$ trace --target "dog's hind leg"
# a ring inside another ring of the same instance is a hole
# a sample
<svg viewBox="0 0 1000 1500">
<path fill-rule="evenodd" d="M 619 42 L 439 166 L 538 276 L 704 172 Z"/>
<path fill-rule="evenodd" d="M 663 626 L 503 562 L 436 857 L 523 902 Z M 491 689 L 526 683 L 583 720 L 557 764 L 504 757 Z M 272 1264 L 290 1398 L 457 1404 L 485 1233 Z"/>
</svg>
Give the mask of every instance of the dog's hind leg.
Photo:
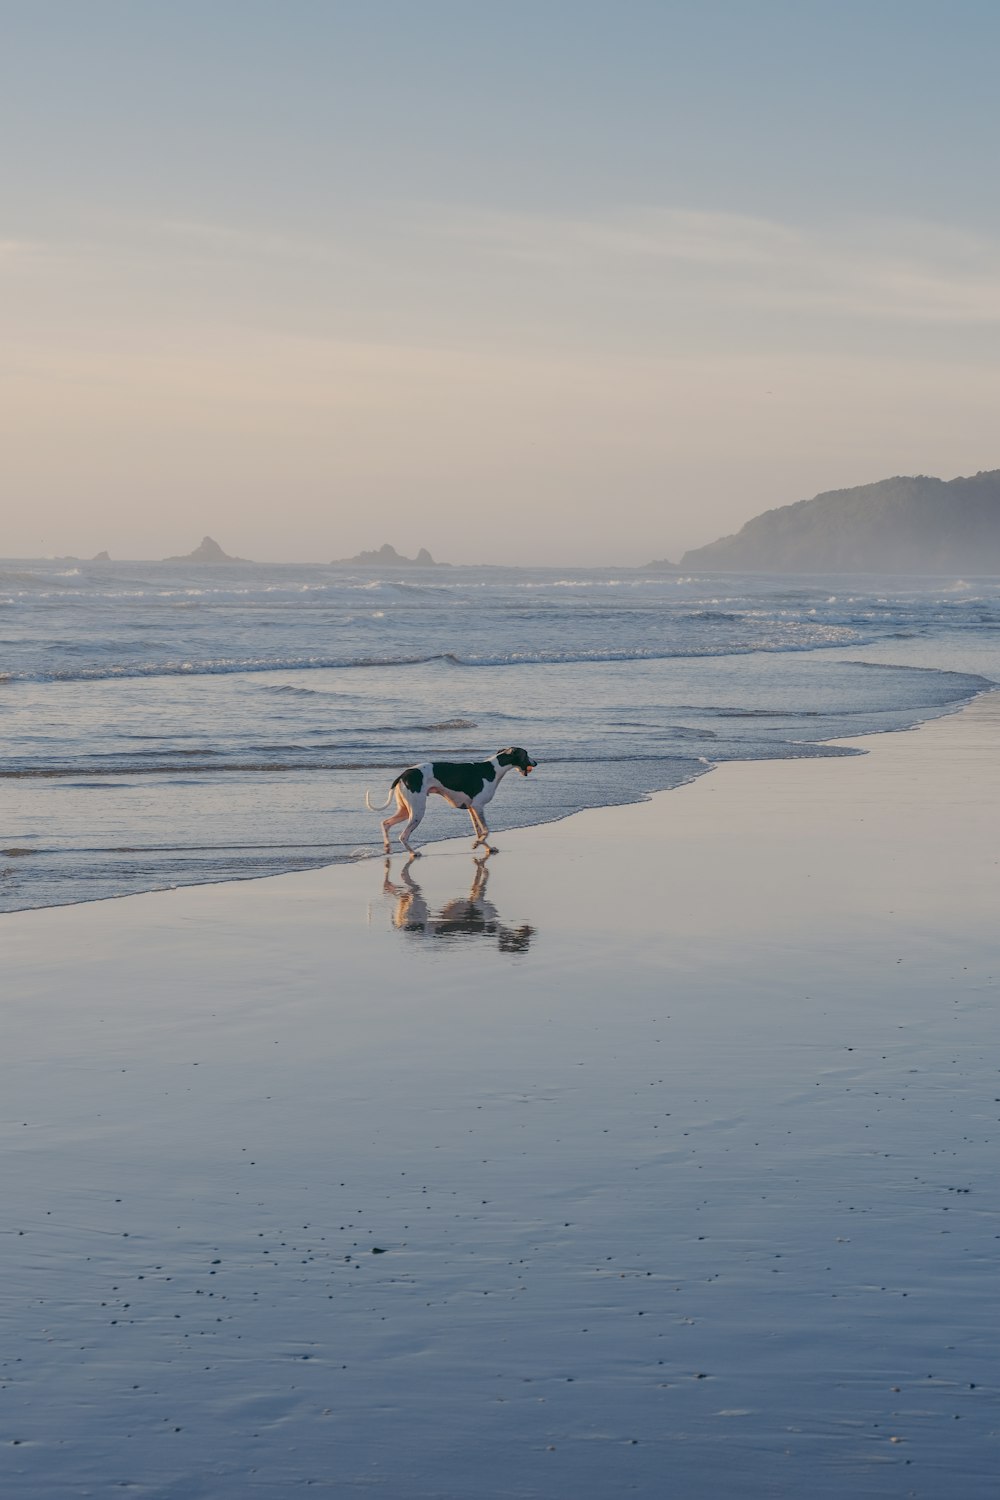
<svg viewBox="0 0 1000 1500">
<path fill-rule="evenodd" d="M 411 793 L 409 801 L 402 804 L 399 816 L 400 821 L 408 814 L 408 820 L 399 835 L 400 841 L 410 854 L 415 856 L 419 854 L 408 841 L 422 820 L 426 809 L 426 795 L 421 793 Z"/>
<path fill-rule="evenodd" d="M 389 853 L 391 844 L 390 835 L 390 829 L 398 823 L 405 822 L 411 815 L 411 810 L 397 790 L 396 800 L 397 804 L 395 813 L 381 821 L 385 852 Z"/>
<path fill-rule="evenodd" d="M 390 829 L 397 824 L 406 820 L 408 816 L 408 810 L 404 808 L 399 810 L 392 816 L 383 820 L 381 824 L 385 851 L 388 855 L 391 847 Z"/>
</svg>

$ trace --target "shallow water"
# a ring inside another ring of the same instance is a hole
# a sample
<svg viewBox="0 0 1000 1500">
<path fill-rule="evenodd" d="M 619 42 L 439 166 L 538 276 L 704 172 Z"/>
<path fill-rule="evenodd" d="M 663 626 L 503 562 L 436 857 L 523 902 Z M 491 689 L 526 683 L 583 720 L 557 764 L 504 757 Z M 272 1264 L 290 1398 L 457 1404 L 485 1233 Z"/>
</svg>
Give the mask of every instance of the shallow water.
<svg viewBox="0 0 1000 1500">
<path fill-rule="evenodd" d="M 523 744 L 541 764 L 531 782 L 506 783 L 490 809 L 495 830 L 559 818 L 587 806 L 627 802 L 685 782 L 719 761 L 844 753 L 823 743 L 837 736 L 903 728 L 960 704 L 1000 675 L 1000 583 L 996 580 L 773 579 L 618 572 L 444 568 L 379 573 L 345 567 L 28 563 L 0 563 L 0 801 L 0 910 L 71 902 L 175 885 L 279 872 L 363 856 L 378 850 L 378 822 L 362 805 L 366 786 L 380 802 L 398 769 L 427 758 L 476 759 L 508 744 Z M 420 832 L 425 841 L 464 831 L 464 818 L 441 805 L 430 812 Z"/>
</svg>

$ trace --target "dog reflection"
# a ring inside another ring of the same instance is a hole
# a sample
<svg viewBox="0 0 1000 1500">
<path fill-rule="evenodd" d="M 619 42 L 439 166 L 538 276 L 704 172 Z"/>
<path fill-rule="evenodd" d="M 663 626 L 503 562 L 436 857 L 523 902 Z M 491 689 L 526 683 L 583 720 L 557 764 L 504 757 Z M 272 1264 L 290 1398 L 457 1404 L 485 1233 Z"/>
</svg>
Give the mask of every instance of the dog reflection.
<svg viewBox="0 0 1000 1500">
<path fill-rule="evenodd" d="M 444 939 L 477 937 L 495 940 L 499 951 L 506 953 L 521 953 L 528 949 L 536 930 L 526 923 L 513 928 L 502 922 L 493 903 L 485 895 L 489 875 L 486 858 L 474 859 L 475 871 L 469 896 L 453 898 L 434 912 L 430 909 L 419 885 L 411 876 L 407 864 L 400 870 L 400 883 L 391 879 L 390 861 L 386 859 L 383 892 L 397 901 L 392 922 L 396 928 L 415 935 Z"/>
</svg>

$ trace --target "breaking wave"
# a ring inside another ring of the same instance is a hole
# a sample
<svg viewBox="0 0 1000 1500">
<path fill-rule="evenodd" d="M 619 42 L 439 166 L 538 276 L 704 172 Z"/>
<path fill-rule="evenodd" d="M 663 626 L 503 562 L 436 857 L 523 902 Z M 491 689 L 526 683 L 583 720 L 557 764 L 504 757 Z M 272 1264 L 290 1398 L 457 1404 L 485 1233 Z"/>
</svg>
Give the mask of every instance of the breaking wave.
<svg viewBox="0 0 1000 1500">
<path fill-rule="evenodd" d="M 193 661 L 133 662 L 60 668 L 50 671 L 9 671 L 0 673 L 0 681 L 65 682 L 119 680 L 164 677 L 185 677 L 359 669 L 395 669 L 439 663 L 464 668 L 528 667 L 538 665 L 574 665 L 710 658 L 727 656 L 816 651 L 860 642 L 858 633 L 849 627 L 830 627 L 810 633 L 810 638 L 728 643 L 683 649 L 655 648 L 520 651 L 462 655 L 452 652 L 411 655 L 388 655 L 222 658 Z M 321 691 L 283 684 L 273 690 L 303 693 Z"/>
</svg>

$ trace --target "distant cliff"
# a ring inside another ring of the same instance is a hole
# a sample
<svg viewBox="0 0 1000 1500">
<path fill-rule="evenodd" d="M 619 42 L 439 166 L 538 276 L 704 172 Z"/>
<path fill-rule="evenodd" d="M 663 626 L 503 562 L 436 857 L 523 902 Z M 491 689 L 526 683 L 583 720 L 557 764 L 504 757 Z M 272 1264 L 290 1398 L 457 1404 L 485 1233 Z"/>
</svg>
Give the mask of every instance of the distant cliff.
<svg viewBox="0 0 1000 1500">
<path fill-rule="evenodd" d="M 685 553 L 680 566 L 687 569 L 777 572 L 878 572 L 929 573 L 958 571 L 983 574 L 1000 572 L 1000 469 L 947 481 L 927 476 L 897 477 L 864 486 L 819 494 L 813 498 L 763 513 L 747 523 L 740 532 Z"/>
<path fill-rule="evenodd" d="M 415 558 L 407 557 L 398 553 L 393 546 L 387 543 L 377 550 L 363 551 L 351 558 L 335 560 L 335 563 L 363 566 L 412 566 L 431 567 L 448 566 L 436 562 L 426 548 L 421 548 Z"/>
<path fill-rule="evenodd" d="M 225 563 L 244 562 L 248 559 L 231 556 L 225 553 L 219 544 L 210 537 L 205 535 L 200 545 L 188 554 L 171 556 L 162 560 L 166 562 Z"/>
</svg>

